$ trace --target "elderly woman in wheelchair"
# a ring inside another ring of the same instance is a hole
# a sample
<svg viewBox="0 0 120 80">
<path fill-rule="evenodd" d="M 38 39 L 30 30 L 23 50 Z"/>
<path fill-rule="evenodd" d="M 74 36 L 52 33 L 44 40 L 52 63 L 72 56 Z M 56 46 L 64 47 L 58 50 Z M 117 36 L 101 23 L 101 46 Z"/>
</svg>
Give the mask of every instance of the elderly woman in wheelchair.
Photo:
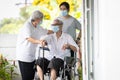
<svg viewBox="0 0 120 80">
<path fill-rule="evenodd" d="M 41 46 L 43 47 L 47 45 L 50 45 L 48 46 L 50 50 L 50 52 L 43 58 L 44 57 L 39 58 L 36 62 L 36 66 L 39 78 L 41 79 L 39 80 L 43 80 L 44 78 L 43 74 L 44 75 L 48 70 L 50 73 L 50 80 L 56 80 L 59 74 L 59 70 L 62 68 L 64 68 L 64 57 L 66 56 L 70 56 L 70 49 L 74 51 L 75 52 L 77 52 L 78 47 L 74 40 L 73 39 L 69 34 L 65 33 L 62 32 L 62 28 L 63 22 L 57 19 L 55 19 L 51 25 L 51 29 L 53 30 L 54 34 L 46 35 L 46 37 L 42 38 L 41 41 Z"/>
</svg>

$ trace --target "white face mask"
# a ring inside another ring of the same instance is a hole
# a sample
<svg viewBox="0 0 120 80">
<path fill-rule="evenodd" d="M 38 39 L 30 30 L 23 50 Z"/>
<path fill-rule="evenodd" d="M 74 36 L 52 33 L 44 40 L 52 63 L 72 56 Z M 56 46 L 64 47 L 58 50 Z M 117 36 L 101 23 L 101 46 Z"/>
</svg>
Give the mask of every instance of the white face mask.
<svg viewBox="0 0 120 80">
<path fill-rule="evenodd" d="M 60 15 L 63 16 L 67 16 L 68 15 L 68 11 L 66 10 L 61 10 Z"/>
</svg>

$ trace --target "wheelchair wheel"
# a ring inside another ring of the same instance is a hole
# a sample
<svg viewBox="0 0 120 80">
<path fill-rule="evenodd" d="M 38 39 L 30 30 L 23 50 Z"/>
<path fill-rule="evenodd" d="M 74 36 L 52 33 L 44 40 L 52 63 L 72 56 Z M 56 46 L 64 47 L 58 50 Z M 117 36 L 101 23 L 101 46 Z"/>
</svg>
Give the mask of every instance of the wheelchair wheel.
<svg viewBox="0 0 120 80">
<path fill-rule="evenodd" d="M 65 71 L 65 75 L 63 79 L 64 80 L 75 80 L 74 77 L 74 72 L 71 70 L 67 71 Z"/>
<path fill-rule="evenodd" d="M 71 70 L 70 68 L 70 71 L 67 73 L 69 73 L 67 79 L 68 80 L 79 80 L 79 76 L 75 70 L 75 68 L 73 66 Z"/>
<path fill-rule="evenodd" d="M 70 74 L 70 80 L 75 80 L 74 70 L 71 69 Z"/>
</svg>

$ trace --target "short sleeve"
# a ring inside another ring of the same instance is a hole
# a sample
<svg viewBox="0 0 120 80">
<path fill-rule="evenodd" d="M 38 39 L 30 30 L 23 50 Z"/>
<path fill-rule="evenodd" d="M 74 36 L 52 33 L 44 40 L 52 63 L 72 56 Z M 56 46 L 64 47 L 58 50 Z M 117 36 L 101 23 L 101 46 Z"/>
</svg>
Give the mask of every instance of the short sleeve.
<svg viewBox="0 0 120 80">
<path fill-rule="evenodd" d="M 45 35 L 48 33 L 48 30 L 40 26 L 39 28 L 40 32 L 43 32 L 40 34 Z"/>
<path fill-rule="evenodd" d="M 31 26 L 29 25 L 24 25 L 20 32 L 22 36 L 22 38 L 26 39 L 27 38 L 31 37 L 32 33 L 31 30 Z"/>
<path fill-rule="evenodd" d="M 76 28 L 79 30 L 81 30 L 81 25 L 79 21 L 75 19 L 74 21 L 75 23 Z"/>
</svg>

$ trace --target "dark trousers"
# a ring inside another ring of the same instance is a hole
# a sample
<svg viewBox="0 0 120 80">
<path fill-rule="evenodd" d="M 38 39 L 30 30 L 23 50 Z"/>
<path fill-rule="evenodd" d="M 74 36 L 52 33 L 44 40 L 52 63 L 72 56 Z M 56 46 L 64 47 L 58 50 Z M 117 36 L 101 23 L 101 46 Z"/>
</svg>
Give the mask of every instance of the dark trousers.
<svg viewBox="0 0 120 80">
<path fill-rule="evenodd" d="M 31 62 L 26 62 L 18 61 L 21 74 L 22 78 L 22 80 L 33 80 L 34 79 L 35 71 L 34 67 L 35 61 Z"/>
</svg>

